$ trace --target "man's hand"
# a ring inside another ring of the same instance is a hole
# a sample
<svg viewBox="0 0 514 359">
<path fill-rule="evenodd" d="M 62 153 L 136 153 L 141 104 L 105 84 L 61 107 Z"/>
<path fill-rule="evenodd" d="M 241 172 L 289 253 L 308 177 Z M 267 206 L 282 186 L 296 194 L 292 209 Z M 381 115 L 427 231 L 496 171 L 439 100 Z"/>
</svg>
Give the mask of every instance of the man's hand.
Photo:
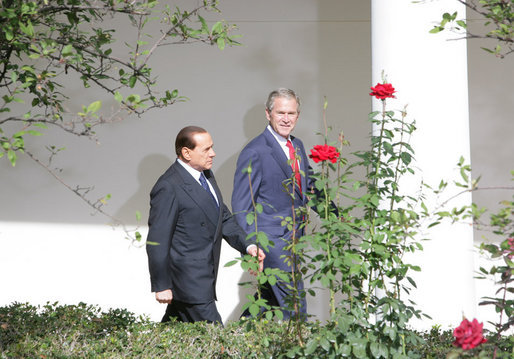
<svg viewBox="0 0 514 359">
<path fill-rule="evenodd" d="M 160 303 L 166 304 L 170 304 L 173 298 L 172 292 L 171 289 L 167 289 L 167 290 L 156 292 L 155 295 L 156 300 Z"/>
<path fill-rule="evenodd" d="M 264 251 L 256 246 L 257 245 L 253 245 L 248 248 L 247 252 L 251 255 L 258 258 L 259 264 L 259 271 L 262 272 L 263 270 L 263 262 L 266 256 L 265 255 Z M 253 275 L 257 275 L 257 273 L 256 273 L 252 271 L 249 272 Z"/>
</svg>

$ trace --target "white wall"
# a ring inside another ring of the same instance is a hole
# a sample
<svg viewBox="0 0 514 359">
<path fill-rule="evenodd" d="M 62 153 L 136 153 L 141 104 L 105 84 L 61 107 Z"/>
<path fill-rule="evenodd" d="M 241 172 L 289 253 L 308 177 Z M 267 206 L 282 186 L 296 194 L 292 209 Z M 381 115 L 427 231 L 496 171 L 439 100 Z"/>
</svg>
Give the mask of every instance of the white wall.
<svg viewBox="0 0 514 359">
<path fill-rule="evenodd" d="M 145 224 L 148 210 L 148 194 L 154 182 L 174 158 L 172 147 L 177 130 L 188 124 L 202 125 L 212 133 L 217 154 L 214 171 L 226 202 L 230 202 L 233 172 L 238 153 L 246 143 L 265 128 L 263 104 L 269 91 L 280 86 L 290 87 L 298 91 L 303 100 L 301 116 L 295 133 L 309 148 L 320 140 L 314 133 L 322 129 L 321 112 L 324 95 L 329 99 L 328 119 L 337 132 L 342 129 L 352 144 L 351 150 L 366 148 L 369 129 L 367 118 L 371 102 L 368 94 L 371 83 L 370 34 L 370 3 L 360 0 L 342 1 L 283 0 L 221 0 L 222 18 L 239 25 L 243 46 L 220 50 L 199 45 L 162 48 L 152 64 L 161 84 L 159 88 L 178 88 L 190 101 L 152 112 L 140 119 L 129 118 L 124 122 L 107 126 L 99 131 L 100 144 L 65 136 L 51 130 L 43 137 L 34 139 L 34 144 L 57 144 L 68 148 L 56 159 L 56 165 L 63 167 L 62 177 L 71 184 L 88 186 L 95 184 L 92 198 L 113 194 L 106 210 L 135 225 L 135 210 L 141 210 Z M 37 303 L 58 300 L 63 303 L 84 302 L 127 308 L 159 320 L 164 309 L 155 303 L 150 292 L 144 249 L 130 247 L 120 231 L 114 231 L 106 224 L 108 220 L 98 215 L 92 216 L 89 208 L 27 158 L 21 157 L 16 167 L 12 169 L 4 158 L 0 162 L 0 306 L 19 300 Z M 514 79 L 512 68 L 514 57 L 501 61 L 484 54 L 472 41 L 469 45 L 469 73 L 472 161 L 474 168 L 482 174 L 484 184 L 508 183 L 508 172 L 512 167 L 512 116 L 509 108 L 514 101 L 511 85 Z M 220 272 L 219 309 L 224 319 L 236 319 L 239 313 L 241 292 L 236 284 L 243 273 L 233 268 Z M 95 100 L 98 94 L 86 92 L 78 86 L 67 89 L 76 109 Z M 235 255 L 224 248 L 224 257 L 227 261 Z M 111 102 L 101 94 L 106 110 Z M 315 308 L 318 314 L 326 313 L 324 308 Z"/>
</svg>

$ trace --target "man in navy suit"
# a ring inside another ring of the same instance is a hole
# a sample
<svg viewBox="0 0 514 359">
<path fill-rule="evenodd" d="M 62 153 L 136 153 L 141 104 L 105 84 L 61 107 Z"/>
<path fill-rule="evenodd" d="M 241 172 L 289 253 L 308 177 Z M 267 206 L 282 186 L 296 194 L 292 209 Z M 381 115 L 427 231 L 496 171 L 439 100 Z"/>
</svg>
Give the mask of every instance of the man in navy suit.
<svg viewBox="0 0 514 359">
<path fill-rule="evenodd" d="M 248 143 L 239 156 L 235 173 L 232 200 L 232 209 L 238 223 L 249 233 L 255 231 L 254 225 L 248 225 L 246 221 L 246 213 L 254 211 L 253 207 L 248 174 L 243 171 L 251 164 L 251 188 L 254 196 L 253 201 L 263 204 L 263 212 L 257 216 L 258 231 L 265 232 L 274 245 L 267 254 L 264 263 L 264 268 L 278 268 L 291 273 L 293 268 L 283 260 L 282 255 L 291 256 L 290 252 L 285 249 L 292 237 L 293 233 L 280 223 L 284 217 L 293 217 L 292 208 L 298 208 L 308 203 L 305 193 L 312 188 L 312 183 L 308 175 L 310 171 L 308 160 L 303 144 L 299 139 L 290 135 L 298 120 L 300 109 L 300 99 L 293 90 L 281 88 L 270 93 L 266 105 L 265 113 L 269 123 L 266 129 L 259 135 Z M 294 312 L 286 299 L 290 291 L 287 287 L 290 283 L 279 282 L 272 286 L 268 284 L 263 288 L 262 295 L 270 305 L 279 306 L 291 310 L 283 310 L 284 318 L 289 318 Z M 303 235 L 303 230 L 300 226 L 302 219 L 302 215 L 296 215 L 296 239 Z M 295 177 L 294 199 L 291 195 L 292 187 L 288 185 L 289 191 L 284 191 L 283 181 L 290 181 Z M 302 297 L 298 305 L 301 313 L 306 313 L 306 299 Z M 293 176 L 293 169 L 294 165 L 298 165 L 303 175 Z M 291 159 L 291 150 L 295 153 L 299 160 Z M 303 289 L 303 282 L 299 282 L 299 289 Z"/>
<path fill-rule="evenodd" d="M 189 126 L 182 129 L 176 137 L 175 150 L 178 158 L 158 180 L 151 191 L 151 206 L 149 218 L 149 230 L 146 248 L 148 256 L 152 290 L 158 302 L 168 304 L 162 321 L 167 322 L 172 316 L 183 322 L 207 321 L 221 324 L 222 320 L 215 304 L 216 296 L 215 288 L 218 270 L 222 236 L 234 248 L 241 252 L 258 256 L 261 267 L 265 255 L 256 245 L 245 240 L 247 235 L 237 223 L 224 203 L 211 169 L 215 155 L 212 138 L 208 132 L 201 127 Z"/>
</svg>

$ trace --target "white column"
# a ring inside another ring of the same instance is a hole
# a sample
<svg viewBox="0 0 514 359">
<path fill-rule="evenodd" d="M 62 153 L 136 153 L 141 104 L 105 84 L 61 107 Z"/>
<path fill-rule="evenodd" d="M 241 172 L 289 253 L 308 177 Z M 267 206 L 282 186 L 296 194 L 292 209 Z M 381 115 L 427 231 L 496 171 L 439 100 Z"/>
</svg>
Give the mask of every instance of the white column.
<svg viewBox="0 0 514 359">
<path fill-rule="evenodd" d="M 413 190 L 419 188 L 419 180 L 437 187 L 441 178 L 453 184 L 453 179 L 459 179 L 456 165 L 461 155 L 469 164 L 470 154 L 468 109 L 466 40 L 447 41 L 457 35 L 446 32 L 431 35 L 429 31 L 444 13 L 457 11 L 461 17 L 465 17 L 465 7 L 454 0 L 431 1 L 417 5 L 410 0 L 372 0 L 372 76 L 373 86 L 382 80 L 382 70 L 397 91 L 395 100 L 388 99 L 388 109 L 401 109 L 407 103 L 408 117 L 417 121 L 417 129 L 411 141 L 415 151 L 417 178 L 401 184 L 404 189 Z M 473 260 L 473 227 L 469 224 L 442 224 L 429 230 L 426 237 L 433 240 L 423 243 L 425 250 L 408 258 L 409 262 L 420 264 L 423 272 L 415 277 L 418 288 L 411 296 L 421 309 L 432 317 L 433 321 L 412 322 L 416 327 L 428 328 L 433 324 L 440 324 L 444 327 L 458 325 L 464 315 L 470 319 L 474 318 L 476 307 Z M 464 195 L 449 203 L 449 207 L 471 203 L 471 195 Z M 381 105 L 378 100 L 373 100 L 374 110 L 381 110 Z M 429 198 L 428 205 L 435 206 L 439 199 Z"/>
</svg>

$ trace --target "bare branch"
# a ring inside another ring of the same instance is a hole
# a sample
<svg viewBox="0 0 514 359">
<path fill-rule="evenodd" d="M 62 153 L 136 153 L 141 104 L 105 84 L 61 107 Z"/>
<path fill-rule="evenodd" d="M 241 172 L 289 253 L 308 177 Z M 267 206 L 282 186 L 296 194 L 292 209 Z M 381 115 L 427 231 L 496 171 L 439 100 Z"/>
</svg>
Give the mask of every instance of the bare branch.
<svg viewBox="0 0 514 359">
<path fill-rule="evenodd" d="M 130 229 L 125 225 L 123 221 L 116 217 L 110 214 L 103 209 L 105 202 L 103 199 L 105 197 L 98 199 L 94 202 L 87 198 L 87 194 L 95 187 L 81 187 L 77 186 L 74 188 L 66 182 L 54 171 L 46 165 L 34 155 L 29 151 L 25 151 L 25 154 L 36 163 L 44 169 L 55 179 L 60 183 L 67 189 L 72 192 L 76 195 L 86 204 L 93 209 L 95 213 L 99 213 L 104 216 L 108 218 L 112 221 L 111 226 L 120 226 L 125 233 L 128 239 L 132 240 L 133 243 L 137 241 L 136 237 L 131 233 L 137 231 L 137 229 Z"/>
</svg>

